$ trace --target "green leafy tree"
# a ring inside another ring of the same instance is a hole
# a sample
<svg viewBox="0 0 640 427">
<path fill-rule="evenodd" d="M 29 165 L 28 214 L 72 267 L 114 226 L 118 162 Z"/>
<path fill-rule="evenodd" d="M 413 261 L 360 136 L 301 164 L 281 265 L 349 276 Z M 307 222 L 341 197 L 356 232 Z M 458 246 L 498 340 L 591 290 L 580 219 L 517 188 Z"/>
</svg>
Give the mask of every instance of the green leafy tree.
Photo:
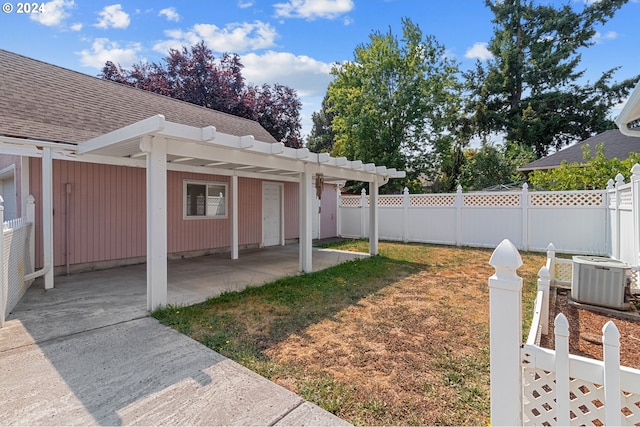
<svg viewBox="0 0 640 427">
<path fill-rule="evenodd" d="M 456 75 L 458 71 L 457 64 L 445 55 L 445 48 L 431 36 L 424 36 L 420 28 L 408 19 L 402 19 L 403 36 L 400 40 L 389 30 L 386 34 L 375 32 L 369 36 L 369 42 L 356 47 L 353 61 L 334 66 L 332 72 L 336 78 L 329 86 L 326 99 L 330 106 L 328 111 L 334 114 L 331 127 L 335 135 L 334 154 L 407 171 L 406 181 L 393 180 L 382 188 L 383 192 L 397 192 L 407 185 L 413 192 L 420 189 L 418 178 L 420 174 L 429 169 L 433 148 L 438 140 L 445 137 L 460 109 L 460 91 Z M 349 187 L 353 192 L 360 189 L 356 187 Z"/>
<path fill-rule="evenodd" d="M 529 176 L 529 182 L 535 189 L 555 191 L 601 189 L 606 188 L 607 182 L 618 174 L 622 174 L 627 182 L 631 175 L 631 169 L 636 163 L 640 163 L 640 153 L 630 153 L 629 157 L 622 160 L 615 158 L 609 159 L 605 156 L 603 144 L 597 144 L 595 156 L 592 154 L 589 144 L 585 144 L 583 148 L 584 163 L 574 162 L 564 162 L 557 168 L 549 170 L 535 170 Z"/>
<path fill-rule="evenodd" d="M 494 15 L 494 34 L 488 48 L 494 57 L 484 63 L 477 62 L 475 69 L 465 74 L 469 96 L 468 110 L 475 135 L 483 137 L 495 133 L 506 135 L 507 140 L 533 148 L 538 156 L 546 155 L 550 148 L 557 148 L 615 127 L 609 116 L 611 108 L 627 96 L 638 77 L 616 83 L 611 81 L 616 68 L 606 71 L 593 83 L 580 84 L 585 72 L 578 68 L 582 57 L 578 50 L 594 45 L 595 26 L 607 22 L 628 0 L 604 0 L 586 3 L 580 10 L 576 10 L 568 3 L 559 7 L 548 4 L 536 4 L 531 0 L 485 0 Z"/>
<path fill-rule="evenodd" d="M 322 104 L 321 110 L 312 114 L 312 122 L 313 124 L 311 132 L 306 141 L 306 146 L 310 151 L 318 153 L 323 152 L 332 152 L 334 144 L 335 135 L 331 127 L 334 115 L 330 110 L 327 97 L 329 96 L 325 95 Z"/>
<path fill-rule="evenodd" d="M 521 181 L 524 177 L 518 172 L 517 168 L 535 159 L 534 153 L 529 149 L 513 143 L 507 143 L 503 145 L 492 145 L 484 142 L 479 150 L 467 150 L 466 154 L 467 160 L 462 169 L 460 176 L 460 185 L 466 190 L 481 190 L 500 185 L 512 184 Z"/>
</svg>

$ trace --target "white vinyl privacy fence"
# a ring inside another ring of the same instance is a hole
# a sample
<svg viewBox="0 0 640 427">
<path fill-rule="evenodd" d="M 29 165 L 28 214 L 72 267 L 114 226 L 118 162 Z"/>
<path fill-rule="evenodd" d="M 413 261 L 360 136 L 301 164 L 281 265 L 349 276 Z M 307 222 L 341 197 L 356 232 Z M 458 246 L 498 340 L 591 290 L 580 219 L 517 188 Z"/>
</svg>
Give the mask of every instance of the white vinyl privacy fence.
<svg viewBox="0 0 640 427">
<path fill-rule="evenodd" d="M 553 241 L 558 252 L 603 255 L 609 253 L 611 236 L 608 218 L 607 190 L 554 192 L 529 191 L 526 183 L 520 191 L 463 193 L 460 186 L 455 194 L 410 194 L 406 188 L 403 195 L 380 195 L 378 204 L 379 216 L 379 237 L 384 240 L 484 247 L 494 247 L 504 239 L 509 239 L 518 249 L 545 251 L 549 242 Z M 342 196 L 340 204 L 340 236 L 360 239 L 368 236 L 368 222 L 369 198 L 364 190 L 360 196 Z"/>
</svg>

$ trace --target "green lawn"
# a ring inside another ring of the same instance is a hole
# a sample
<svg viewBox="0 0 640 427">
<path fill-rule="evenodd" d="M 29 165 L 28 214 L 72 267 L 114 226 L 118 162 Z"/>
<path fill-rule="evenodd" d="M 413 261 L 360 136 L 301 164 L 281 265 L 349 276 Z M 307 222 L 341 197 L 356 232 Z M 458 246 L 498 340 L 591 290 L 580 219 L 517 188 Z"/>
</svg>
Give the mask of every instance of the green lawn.
<svg viewBox="0 0 640 427">
<path fill-rule="evenodd" d="M 256 372 L 288 388 L 351 423 L 371 425 L 394 424 L 424 424 L 473 425 L 489 423 L 488 278 L 494 271 L 488 264 L 492 250 L 483 249 L 381 242 L 379 256 L 348 262 L 319 272 L 286 278 L 236 293 L 228 293 L 194 306 L 166 308 L 153 313 L 159 320 Z M 525 329 L 530 321 L 538 269 L 544 264 L 544 254 L 522 253 L 524 264 L 519 271 L 525 282 L 523 290 Z M 367 241 L 346 241 L 333 246 L 345 250 L 368 251 Z"/>
</svg>

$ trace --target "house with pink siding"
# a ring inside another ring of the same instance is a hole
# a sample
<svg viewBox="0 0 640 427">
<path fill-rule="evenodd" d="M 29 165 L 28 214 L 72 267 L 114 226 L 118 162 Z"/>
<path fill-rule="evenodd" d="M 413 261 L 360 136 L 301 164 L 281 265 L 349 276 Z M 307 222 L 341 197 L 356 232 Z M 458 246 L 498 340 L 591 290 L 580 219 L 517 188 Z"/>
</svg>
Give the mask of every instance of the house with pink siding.
<svg viewBox="0 0 640 427">
<path fill-rule="evenodd" d="M 316 237 L 337 236 L 337 185 L 349 179 L 369 182 L 371 198 L 376 198 L 378 186 L 405 173 L 376 165 L 285 147 L 256 122 L 48 64 L 0 49 L 0 193 L 4 199 L 5 219 L 24 215 L 28 197 L 32 195 L 36 202 L 34 275 L 45 277 L 45 288 L 54 287 L 54 274 L 146 262 L 149 310 L 166 304 L 167 258 L 226 252 L 235 260 L 241 248 L 300 243 L 300 272 L 311 271 L 311 240 Z M 370 210 L 370 253 L 377 254 L 377 207 Z"/>
</svg>

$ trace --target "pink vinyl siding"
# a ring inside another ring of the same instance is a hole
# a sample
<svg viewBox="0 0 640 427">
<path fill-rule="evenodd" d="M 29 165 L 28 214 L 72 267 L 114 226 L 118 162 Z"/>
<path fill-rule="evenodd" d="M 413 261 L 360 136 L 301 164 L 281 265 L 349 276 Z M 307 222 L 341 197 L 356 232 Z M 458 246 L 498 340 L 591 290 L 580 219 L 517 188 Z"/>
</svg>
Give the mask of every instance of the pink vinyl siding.
<svg viewBox="0 0 640 427">
<path fill-rule="evenodd" d="M 146 171 L 142 168 L 137 168 L 67 161 L 53 160 L 54 214 L 54 265 L 59 266 L 66 265 L 65 248 L 65 220 L 66 214 L 65 191 L 66 182 L 71 184 L 71 191 L 69 215 L 69 261 L 70 265 L 140 257 L 146 255 Z M 229 177 L 213 175 L 168 171 L 167 176 L 167 226 L 168 252 L 175 253 L 230 247 L 231 238 L 231 190 Z M 227 218 L 183 219 L 184 180 L 192 181 L 227 183 Z M 238 213 L 239 245 L 254 245 L 262 243 L 262 180 L 238 178 Z M 42 267 L 42 234 L 40 201 L 42 192 L 41 159 L 30 159 L 31 194 L 36 198 L 36 267 Z M 298 238 L 298 183 L 284 183 L 285 223 L 285 239 Z"/>
</svg>

